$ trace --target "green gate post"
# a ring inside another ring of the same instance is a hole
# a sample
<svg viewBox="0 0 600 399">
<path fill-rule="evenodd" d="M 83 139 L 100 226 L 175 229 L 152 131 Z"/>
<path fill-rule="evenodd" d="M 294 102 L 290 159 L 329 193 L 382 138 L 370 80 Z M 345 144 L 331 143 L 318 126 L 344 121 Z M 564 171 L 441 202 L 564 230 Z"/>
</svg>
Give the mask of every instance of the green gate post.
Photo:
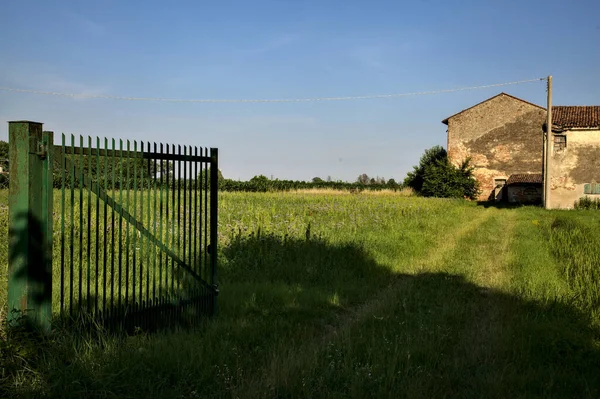
<svg viewBox="0 0 600 399">
<path fill-rule="evenodd" d="M 52 312 L 51 306 L 52 290 L 52 172 L 53 132 L 42 132 L 42 123 L 26 121 L 9 122 L 9 167 L 10 175 L 9 198 L 9 240 L 8 299 L 9 323 L 24 322 L 44 332 L 50 332 Z"/>
</svg>

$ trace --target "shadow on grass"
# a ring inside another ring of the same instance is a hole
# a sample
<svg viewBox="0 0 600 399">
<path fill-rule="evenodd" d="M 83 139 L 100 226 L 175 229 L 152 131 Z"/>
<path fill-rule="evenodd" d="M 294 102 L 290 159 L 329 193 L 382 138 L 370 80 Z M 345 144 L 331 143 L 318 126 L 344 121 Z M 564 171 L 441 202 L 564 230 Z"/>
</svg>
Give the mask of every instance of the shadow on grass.
<svg viewBox="0 0 600 399">
<path fill-rule="evenodd" d="M 223 251 L 224 260 L 219 269 L 222 291 L 227 293 L 230 289 L 235 291 L 234 295 L 226 294 L 222 296 L 222 313 L 237 314 L 246 310 L 258 313 L 272 312 L 287 313 L 304 313 L 313 314 L 319 311 L 338 311 L 364 301 L 370 295 L 390 282 L 393 275 L 389 267 L 378 264 L 364 247 L 353 244 L 332 244 L 319 237 L 311 236 L 309 227 L 306 232 L 306 239 L 292 239 L 259 232 L 245 237 L 237 236 Z"/>
<path fill-rule="evenodd" d="M 596 398 L 600 396 L 600 332 L 591 327 L 590 316 L 564 303 L 530 301 L 495 290 L 480 287 L 459 276 L 442 273 L 426 273 L 417 275 L 397 275 L 393 294 L 380 306 L 375 307 L 356 322 L 336 332 L 335 337 L 311 352 L 310 346 L 289 353 L 269 369 L 278 371 L 272 375 L 258 377 L 240 389 L 253 393 L 248 397 L 260 397 L 270 392 L 282 397 L 302 397 L 313 391 L 312 397 L 437 397 L 476 398 L 485 397 Z"/>
<path fill-rule="evenodd" d="M 543 303 L 476 286 L 459 276 L 444 274 L 397 275 L 378 263 L 363 247 L 351 244 L 332 245 L 307 231 L 307 238 L 302 240 L 262 234 L 235 237 L 230 244 L 222 249 L 220 311 L 217 317 L 196 330 L 167 334 L 158 334 L 127 341 L 113 341 L 107 337 L 101 346 L 74 336 L 61 337 L 44 349 L 45 355 L 34 371 L 40 384 L 10 384 L 10 395 L 46 393 L 49 397 L 143 397 L 147 398 L 204 397 L 372 397 L 596 397 L 600 394 L 600 370 L 599 333 L 591 328 L 589 316 L 570 306 L 559 302 Z"/>
<path fill-rule="evenodd" d="M 511 203 L 504 201 L 498 201 L 490 200 L 488 201 L 477 201 L 477 205 L 486 208 L 510 209 L 520 208 L 525 206 L 534 207 L 541 207 L 541 204 L 527 204 L 515 203 Z"/>
</svg>

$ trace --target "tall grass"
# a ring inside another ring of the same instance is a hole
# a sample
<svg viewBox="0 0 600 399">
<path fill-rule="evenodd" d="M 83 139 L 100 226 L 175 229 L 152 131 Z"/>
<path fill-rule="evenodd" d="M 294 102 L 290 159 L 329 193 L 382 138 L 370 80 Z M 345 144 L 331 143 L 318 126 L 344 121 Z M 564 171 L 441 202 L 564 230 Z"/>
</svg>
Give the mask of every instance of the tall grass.
<svg viewBox="0 0 600 399">
<path fill-rule="evenodd" d="M 90 397 L 232 397 L 598 397 L 600 393 L 600 337 L 598 330 L 597 295 L 591 291 L 598 288 L 597 257 L 586 255 L 598 242 L 588 234 L 600 218 L 592 212 L 549 212 L 536 208 L 500 209 L 480 207 L 471 202 L 385 195 L 299 192 L 293 193 L 221 193 L 219 197 L 219 315 L 189 330 L 119 337 L 100 334 L 95 337 L 63 330 L 43 345 L 41 354 L 24 356 L 19 370 L 3 378 L 5 396 Z M 6 235 L 6 225 L 0 225 L 0 234 Z"/>
<path fill-rule="evenodd" d="M 552 252 L 559 261 L 563 275 L 570 288 L 572 300 L 580 308 L 588 312 L 597 324 L 600 320 L 600 251 L 600 236 L 597 232 L 598 226 L 598 220 L 594 216 L 592 210 L 587 212 L 574 215 L 565 213 L 555 218 L 550 227 L 550 240 Z"/>
</svg>

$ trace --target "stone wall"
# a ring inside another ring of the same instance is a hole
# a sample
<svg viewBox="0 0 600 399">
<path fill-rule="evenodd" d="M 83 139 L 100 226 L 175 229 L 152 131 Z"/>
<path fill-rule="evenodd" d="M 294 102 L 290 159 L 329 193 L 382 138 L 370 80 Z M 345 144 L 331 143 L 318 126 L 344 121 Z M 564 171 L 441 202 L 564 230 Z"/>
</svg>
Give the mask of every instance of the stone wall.
<svg viewBox="0 0 600 399">
<path fill-rule="evenodd" d="M 545 109 L 504 94 L 500 95 L 453 116 L 448 119 L 448 154 L 451 161 L 458 166 L 466 158 L 471 156 L 475 178 L 479 181 L 481 190 L 480 201 L 494 198 L 495 178 L 507 178 L 513 173 L 541 173 L 543 148 L 542 127 L 546 117 Z"/>
<path fill-rule="evenodd" d="M 600 198 L 599 194 L 584 194 L 585 184 L 600 183 L 600 130 L 570 130 L 565 132 L 555 134 L 564 134 L 566 138 L 566 148 L 561 151 L 554 150 L 551 158 L 550 193 L 549 207 L 568 209 L 573 208 L 575 201 L 585 196 L 592 198 Z"/>
<path fill-rule="evenodd" d="M 513 185 L 509 186 L 507 191 L 508 195 L 508 202 L 512 203 L 529 204 L 539 204 L 542 202 L 543 192 L 543 186 L 540 184 L 536 185 L 530 184 L 532 185 Z"/>
</svg>

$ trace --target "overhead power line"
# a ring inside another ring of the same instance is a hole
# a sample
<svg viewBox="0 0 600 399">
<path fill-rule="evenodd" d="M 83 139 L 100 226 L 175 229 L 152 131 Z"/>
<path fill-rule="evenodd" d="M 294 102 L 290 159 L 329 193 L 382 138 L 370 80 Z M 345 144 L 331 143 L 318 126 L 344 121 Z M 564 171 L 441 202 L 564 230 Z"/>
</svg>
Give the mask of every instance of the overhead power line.
<svg viewBox="0 0 600 399">
<path fill-rule="evenodd" d="M 366 95 L 360 96 L 321 97 L 282 99 L 187 99 L 148 97 L 114 96 L 108 95 L 80 94 L 74 93 L 56 92 L 0 87 L 0 90 L 4 91 L 42 95 L 76 98 L 117 100 L 132 101 L 150 101 L 165 102 L 188 103 L 281 103 L 304 102 L 335 101 L 342 101 L 393 98 L 454 92 L 489 88 L 527 83 L 537 81 L 546 80 L 547 77 L 501 83 L 457 88 L 431 91 L 414 92 L 390 94 Z"/>
</svg>

